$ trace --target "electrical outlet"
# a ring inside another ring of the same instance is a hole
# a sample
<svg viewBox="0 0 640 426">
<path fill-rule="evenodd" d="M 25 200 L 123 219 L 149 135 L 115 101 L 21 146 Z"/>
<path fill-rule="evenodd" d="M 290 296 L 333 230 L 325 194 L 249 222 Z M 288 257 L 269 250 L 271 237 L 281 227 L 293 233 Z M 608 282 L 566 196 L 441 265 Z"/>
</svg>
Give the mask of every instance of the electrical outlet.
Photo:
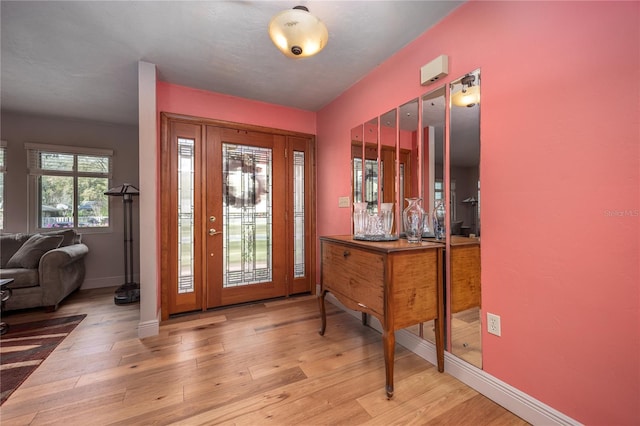
<svg viewBox="0 0 640 426">
<path fill-rule="evenodd" d="M 487 329 L 488 333 L 493 334 L 497 336 L 501 336 L 501 321 L 500 316 L 494 314 L 488 313 L 487 314 Z"/>
</svg>

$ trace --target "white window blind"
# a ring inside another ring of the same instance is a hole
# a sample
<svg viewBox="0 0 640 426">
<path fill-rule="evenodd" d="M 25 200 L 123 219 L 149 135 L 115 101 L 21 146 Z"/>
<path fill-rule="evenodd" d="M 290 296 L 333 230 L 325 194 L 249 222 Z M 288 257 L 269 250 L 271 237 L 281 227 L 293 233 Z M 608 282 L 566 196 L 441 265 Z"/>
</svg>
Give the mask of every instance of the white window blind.
<svg viewBox="0 0 640 426">
<path fill-rule="evenodd" d="M 38 144 L 26 143 L 25 147 L 28 151 L 28 164 L 29 174 L 34 175 L 51 174 L 65 176 L 69 176 L 76 175 L 83 176 L 106 177 L 110 179 L 112 176 L 112 161 L 113 151 L 111 150 Z"/>
<path fill-rule="evenodd" d="M 103 194 L 108 190 L 112 175 L 113 150 L 27 143 L 25 147 L 28 151 L 29 188 L 31 201 L 29 209 L 30 221 L 35 229 L 58 228 L 89 228 L 95 231 L 109 227 L 109 197 Z"/>
</svg>

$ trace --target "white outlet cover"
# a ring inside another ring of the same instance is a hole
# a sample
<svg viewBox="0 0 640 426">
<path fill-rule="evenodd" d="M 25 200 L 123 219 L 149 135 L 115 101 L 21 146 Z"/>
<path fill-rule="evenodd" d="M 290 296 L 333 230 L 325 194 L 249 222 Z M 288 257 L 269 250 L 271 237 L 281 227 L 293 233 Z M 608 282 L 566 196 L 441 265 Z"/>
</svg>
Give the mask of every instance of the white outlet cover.
<svg viewBox="0 0 640 426">
<path fill-rule="evenodd" d="M 501 336 L 501 321 L 500 316 L 491 313 L 487 313 L 487 329 L 488 333 L 493 334 L 497 336 Z"/>
</svg>

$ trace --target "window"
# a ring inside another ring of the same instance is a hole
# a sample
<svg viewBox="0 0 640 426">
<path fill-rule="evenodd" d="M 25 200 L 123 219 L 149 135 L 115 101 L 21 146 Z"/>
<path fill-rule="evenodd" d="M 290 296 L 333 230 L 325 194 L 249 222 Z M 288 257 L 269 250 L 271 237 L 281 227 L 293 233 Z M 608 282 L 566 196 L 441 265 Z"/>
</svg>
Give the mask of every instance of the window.
<svg viewBox="0 0 640 426">
<path fill-rule="evenodd" d="M 6 141 L 0 141 L 0 229 L 4 229 L 4 210 L 5 190 L 4 181 L 5 183 L 6 165 L 5 159 L 6 157 Z"/>
<path fill-rule="evenodd" d="M 35 144 L 25 144 L 28 154 L 30 187 L 32 204 L 29 210 L 31 221 L 35 229 L 52 228 L 91 228 L 95 230 L 109 227 L 109 197 L 103 194 L 109 189 L 111 175 L 113 151 L 109 150 Z"/>
</svg>

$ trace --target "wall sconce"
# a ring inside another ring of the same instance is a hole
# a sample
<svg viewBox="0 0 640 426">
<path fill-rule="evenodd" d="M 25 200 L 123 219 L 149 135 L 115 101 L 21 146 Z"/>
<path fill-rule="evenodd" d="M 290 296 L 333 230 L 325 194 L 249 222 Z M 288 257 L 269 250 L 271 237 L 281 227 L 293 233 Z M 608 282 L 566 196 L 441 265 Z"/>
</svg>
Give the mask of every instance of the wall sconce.
<svg viewBox="0 0 640 426">
<path fill-rule="evenodd" d="M 452 94 L 451 99 L 452 104 L 456 106 L 463 107 L 471 107 L 480 102 L 480 87 L 477 85 L 473 85 L 475 81 L 475 76 L 470 74 L 466 76 L 461 79 L 462 86 L 461 90 Z"/>
<path fill-rule="evenodd" d="M 292 9 L 285 10 L 274 16 L 270 21 L 268 30 L 271 39 L 278 49 L 287 56 L 293 58 L 297 58 L 313 56 L 319 52 L 326 46 L 328 39 L 328 31 L 323 22 L 311 14 L 305 6 L 297 6 Z"/>
</svg>

